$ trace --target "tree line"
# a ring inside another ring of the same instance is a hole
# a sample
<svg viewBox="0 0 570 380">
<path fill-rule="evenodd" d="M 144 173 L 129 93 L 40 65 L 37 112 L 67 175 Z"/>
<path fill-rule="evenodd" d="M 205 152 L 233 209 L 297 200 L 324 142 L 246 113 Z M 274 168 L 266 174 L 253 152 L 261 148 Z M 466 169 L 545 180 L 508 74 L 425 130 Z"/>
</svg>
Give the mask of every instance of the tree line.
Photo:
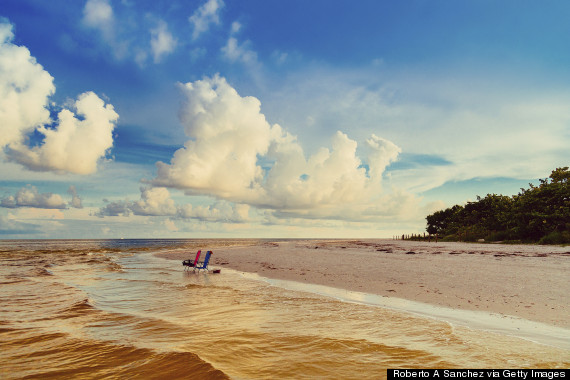
<svg viewBox="0 0 570 380">
<path fill-rule="evenodd" d="M 430 234 L 436 234 L 445 240 L 478 241 L 482 239 L 487 241 L 524 242 L 537 242 L 541 244 L 570 244 L 570 172 L 568 167 L 554 169 L 548 178 L 539 180 L 541 184 L 537 186 L 530 184 L 528 189 L 521 188 L 521 193 L 511 196 L 489 194 L 483 198 L 477 195 L 477 201 L 469 202 L 465 205 L 455 205 L 427 216 L 427 227 L 426 231 Z"/>
</svg>

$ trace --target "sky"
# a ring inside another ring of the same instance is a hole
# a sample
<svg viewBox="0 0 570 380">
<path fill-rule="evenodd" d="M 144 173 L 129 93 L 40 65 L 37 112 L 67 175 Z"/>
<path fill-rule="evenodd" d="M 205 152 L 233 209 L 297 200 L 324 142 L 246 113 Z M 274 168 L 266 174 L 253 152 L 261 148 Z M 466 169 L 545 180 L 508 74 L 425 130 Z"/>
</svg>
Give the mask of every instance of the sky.
<svg viewBox="0 0 570 380">
<path fill-rule="evenodd" d="M 383 238 L 425 231 L 427 214 L 489 194 L 513 195 L 570 162 L 570 4 L 564 0 L 539 1 L 517 0 L 408 0 L 404 1 L 274 0 L 176 0 L 166 1 L 124 0 L 0 0 L 0 239 L 55 238 L 105 239 L 110 238 Z"/>
</svg>

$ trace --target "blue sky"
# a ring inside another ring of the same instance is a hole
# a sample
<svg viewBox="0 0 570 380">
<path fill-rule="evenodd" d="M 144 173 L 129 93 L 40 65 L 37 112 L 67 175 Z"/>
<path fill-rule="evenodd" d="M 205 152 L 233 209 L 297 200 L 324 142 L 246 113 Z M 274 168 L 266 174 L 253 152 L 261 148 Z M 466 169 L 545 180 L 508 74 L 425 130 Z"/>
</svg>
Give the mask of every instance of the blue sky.
<svg viewBox="0 0 570 380">
<path fill-rule="evenodd" d="M 565 1 L 242 1 L 216 0 L 184 1 L 85 0 L 77 1 L 2 0 L 0 7 L 0 229 L 1 238 L 272 237 L 390 237 L 396 234 L 424 231 L 426 214 L 491 193 L 512 195 L 570 161 L 570 4 Z"/>
</svg>

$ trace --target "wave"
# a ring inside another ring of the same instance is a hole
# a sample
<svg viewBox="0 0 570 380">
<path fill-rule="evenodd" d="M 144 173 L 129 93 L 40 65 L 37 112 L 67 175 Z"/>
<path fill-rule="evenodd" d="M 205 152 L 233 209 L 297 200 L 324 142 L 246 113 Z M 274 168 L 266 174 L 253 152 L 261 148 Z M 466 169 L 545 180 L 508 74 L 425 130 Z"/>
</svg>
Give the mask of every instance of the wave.
<svg viewBox="0 0 570 380">
<path fill-rule="evenodd" d="M 111 262 L 108 263 L 106 267 L 109 271 L 118 272 L 124 272 L 124 268 L 119 264 L 111 261 Z"/>
<path fill-rule="evenodd" d="M 82 316 L 98 311 L 89 301 L 90 300 L 86 298 L 74 303 L 64 310 L 59 313 L 58 318 L 62 319 L 66 319 L 78 317 Z"/>
<path fill-rule="evenodd" d="M 70 338 L 66 333 L 41 333 L 15 329 L 4 329 L 1 333 L 3 338 L 0 360 L 3 364 L 3 379 L 25 378 L 30 379 L 62 378 L 107 379 L 142 378 L 148 379 L 171 378 L 230 379 L 227 375 L 191 352 L 160 352 L 152 349 L 135 347 L 127 344 L 117 344 L 95 340 Z"/>
<path fill-rule="evenodd" d="M 29 274 L 36 277 L 47 276 L 52 276 L 53 274 L 51 272 L 44 268 L 40 267 L 36 267 L 29 271 Z"/>
<path fill-rule="evenodd" d="M 24 278 L 18 278 L 14 277 L 16 278 L 6 278 L 2 280 L 0 280 L 0 285 L 4 285 L 15 284 L 24 282 L 28 281 Z"/>
</svg>

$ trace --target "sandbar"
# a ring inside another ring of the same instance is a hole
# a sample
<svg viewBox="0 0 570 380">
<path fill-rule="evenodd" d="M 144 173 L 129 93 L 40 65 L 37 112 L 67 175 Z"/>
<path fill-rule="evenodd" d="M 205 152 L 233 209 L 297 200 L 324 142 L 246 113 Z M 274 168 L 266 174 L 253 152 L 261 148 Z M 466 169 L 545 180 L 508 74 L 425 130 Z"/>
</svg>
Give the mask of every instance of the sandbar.
<svg viewBox="0 0 570 380">
<path fill-rule="evenodd" d="M 570 280 L 570 247 L 442 242 L 424 242 L 378 239 L 357 240 L 299 240 L 246 242 L 242 245 L 227 247 L 208 246 L 203 248 L 214 251 L 212 266 L 216 268 L 231 268 L 238 271 L 254 273 L 264 277 L 333 287 L 341 289 L 409 300 L 449 308 L 486 312 L 519 318 L 570 329 Z M 157 254 L 162 257 L 179 260 L 194 258 L 194 253 L 177 251 Z"/>
</svg>

